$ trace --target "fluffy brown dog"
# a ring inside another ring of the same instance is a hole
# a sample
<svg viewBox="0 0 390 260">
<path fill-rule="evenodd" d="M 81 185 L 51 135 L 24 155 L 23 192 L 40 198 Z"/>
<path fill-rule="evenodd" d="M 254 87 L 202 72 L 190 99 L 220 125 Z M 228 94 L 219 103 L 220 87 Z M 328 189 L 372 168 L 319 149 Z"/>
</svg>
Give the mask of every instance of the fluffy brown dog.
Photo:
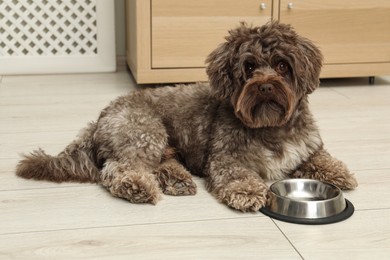
<svg viewBox="0 0 390 260">
<path fill-rule="evenodd" d="M 142 90 L 118 98 L 102 111 L 96 123 L 91 123 L 61 154 L 52 157 L 40 150 L 26 156 L 17 166 L 17 175 L 27 178 L 59 182 L 66 181 L 93 182 L 102 184 L 115 196 L 123 198 L 135 203 L 156 203 L 160 197 L 161 192 L 172 195 L 188 195 L 196 193 L 196 187 L 189 172 L 207 177 L 207 188 L 218 200 L 233 208 L 243 211 L 256 211 L 266 203 L 267 187 L 264 181 L 289 177 L 312 178 L 332 183 L 343 189 L 354 189 L 358 184 L 344 164 L 331 156 L 325 151 L 318 129 L 308 108 L 308 95 L 318 87 L 322 58 L 320 51 L 308 40 L 296 34 L 290 26 L 272 22 L 260 27 L 249 27 L 244 24 L 231 31 L 225 42 L 212 52 L 207 59 L 207 68 L 210 84 L 197 84 Z"/>
</svg>

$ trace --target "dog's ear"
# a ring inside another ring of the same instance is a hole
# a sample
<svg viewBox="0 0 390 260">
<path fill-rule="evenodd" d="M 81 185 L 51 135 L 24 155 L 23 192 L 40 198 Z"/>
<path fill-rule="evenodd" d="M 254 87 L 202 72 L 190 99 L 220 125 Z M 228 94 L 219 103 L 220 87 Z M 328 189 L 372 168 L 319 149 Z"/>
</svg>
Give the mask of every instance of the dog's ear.
<svg viewBox="0 0 390 260">
<path fill-rule="evenodd" d="M 228 41 L 221 44 L 213 51 L 209 55 L 206 60 L 207 67 L 206 71 L 208 75 L 212 92 L 214 96 L 220 99 L 226 99 L 232 94 L 233 90 L 233 86 L 231 71 L 232 52 L 231 49 L 230 44 Z"/>
<path fill-rule="evenodd" d="M 220 99 L 225 99 L 231 96 L 237 83 L 233 75 L 237 53 L 238 50 L 241 44 L 250 38 L 250 34 L 254 32 L 254 29 L 250 27 L 244 22 L 240 22 L 239 26 L 229 31 L 229 35 L 225 37 L 226 41 L 218 46 L 215 50 L 210 53 L 206 60 L 207 67 L 205 68 L 208 75 L 213 95 Z"/>
<path fill-rule="evenodd" d="M 301 73 L 305 76 L 302 79 L 302 85 L 305 85 L 306 93 L 308 94 L 312 93 L 318 86 L 319 88 L 320 80 L 319 80 L 323 59 L 321 51 L 309 40 L 303 37 L 299 37 L 297 46 L 302 53 L 303 58 L 304 56 L 303 66 L 301 69 Z"/>
</svg>

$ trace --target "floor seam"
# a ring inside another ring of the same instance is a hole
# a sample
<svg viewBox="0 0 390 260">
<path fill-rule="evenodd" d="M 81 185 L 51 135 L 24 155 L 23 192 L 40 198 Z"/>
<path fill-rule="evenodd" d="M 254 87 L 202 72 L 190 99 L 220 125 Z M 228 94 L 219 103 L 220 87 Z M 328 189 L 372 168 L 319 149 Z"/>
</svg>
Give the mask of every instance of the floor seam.
<svg viewBox="0 0 390 260">
<path fill-rule="evenodd" d="M 0 238 L 1 236 L 14 235 L 20 235 L 27 234 L 56 232 L 67 231 L 90 230 L 97 229 L 116 228 L 127 227 L 144 226 L 161 225 L 172 224 L 193 223 L 211 221 L 221 221 L 228 220 L 257 218 L 260 216 L 253 216 L 243 217 L 238 216 L 236 217 L 219 218 L 213 219 L 214 218 L 204 219 L 193 220 L 177 221 L 173 221 L 146 223 L 127 224 L 119 225 L 99 226 L 71 228 L 59 229 L 37 230 L 28 231 L 22 232 L 24 231 L 16 232 L 0 233 Z"/>
<path fill-rule="evenodd" d="M 385 207 L 383 208 L 377 208 L 367 209 L 369 208 L 363 209 L 355 209 L 356 212 L 370 211 L 383 210 L 390 210 L 390 209 L 388 206 L 387 208 Z"/>
<path fill-rule="evenodd" d="M 349 100 L 351 100 L 351 97 L 350 97 L 339 91 L 334 87 L 329 87 L 331 90 L 339 95 L 340 95 Z"/>
<path fill-rule="evenodd" d="M 295 251 L 301 258 L 302 259 L 304 260 L 305 259 L 299 251 L 294 245 L 288 237 L 277 224 L 274 220 L 274 219 L 271 218 L 271 220 L 278 229 L 289 243 L 293 248 Z"/>
</svg>

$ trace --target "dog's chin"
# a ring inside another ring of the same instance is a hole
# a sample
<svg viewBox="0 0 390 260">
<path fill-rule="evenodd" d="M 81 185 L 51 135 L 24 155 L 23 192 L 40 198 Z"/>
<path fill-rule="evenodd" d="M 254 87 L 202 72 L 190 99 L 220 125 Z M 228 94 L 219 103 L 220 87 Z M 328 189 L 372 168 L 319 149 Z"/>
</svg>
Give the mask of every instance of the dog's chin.
<svg viewBox="0 0 390 260">
<path fill-rule="evenodd" d="M 287 122 L 289 117 L 286 113 L 287 112 L 284 106 L 274 101 L 270 100 L 271 101 L 265 101 L 255 105 L 250 111 L 237 111 L 236 116 L 240 119 L 242 123 L 248 127 L 253 128 L 274 127 L 278 127 L 282 126 Z"/>
</svg>

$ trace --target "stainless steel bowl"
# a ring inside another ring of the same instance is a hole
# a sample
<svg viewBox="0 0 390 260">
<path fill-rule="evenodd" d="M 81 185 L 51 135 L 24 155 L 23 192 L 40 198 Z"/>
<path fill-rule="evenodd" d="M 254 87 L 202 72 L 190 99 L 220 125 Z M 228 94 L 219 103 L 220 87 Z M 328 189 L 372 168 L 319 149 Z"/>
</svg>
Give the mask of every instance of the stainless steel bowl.
<svg viewBox="0 0 390 260">
<path fill-rule="evenodd" d="M 270 186 L 270 198 L 268 210 L 276 214 L 292 218 L 309 219 L 315 219 L 331 217 L 341 213 L 346 209 L 346 201 L 341 190 L 334 185 L 315 180 L 307 179 L 289 179 L 276 182 Z"/>
</svg>

